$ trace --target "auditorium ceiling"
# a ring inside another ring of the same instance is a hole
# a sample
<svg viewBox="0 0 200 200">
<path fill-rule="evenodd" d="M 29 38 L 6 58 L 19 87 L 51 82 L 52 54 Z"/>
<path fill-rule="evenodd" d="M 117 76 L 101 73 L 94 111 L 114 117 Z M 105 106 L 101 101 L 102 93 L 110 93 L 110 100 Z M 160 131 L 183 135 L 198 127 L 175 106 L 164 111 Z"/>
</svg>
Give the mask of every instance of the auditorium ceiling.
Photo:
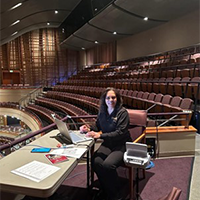
<svg viewBox="0 0 200 200">
<path fill-rule="evenodd" d="M 193 11 L 199 9 L 199 0 L 114 0 L 116 1 L 110 0 L 1 0 L 0 9 L 1 9 L 0 26 L 0 37 L 1 45 L 6 43 L 29 31 L 42 28 L 58 28 L 65 37 L 61 43 L 62 47 L 70 48 L 78 50 L 94 47 L 95 45 L 102 44 L 130 36 L 166 23 Z"/>
</svg>

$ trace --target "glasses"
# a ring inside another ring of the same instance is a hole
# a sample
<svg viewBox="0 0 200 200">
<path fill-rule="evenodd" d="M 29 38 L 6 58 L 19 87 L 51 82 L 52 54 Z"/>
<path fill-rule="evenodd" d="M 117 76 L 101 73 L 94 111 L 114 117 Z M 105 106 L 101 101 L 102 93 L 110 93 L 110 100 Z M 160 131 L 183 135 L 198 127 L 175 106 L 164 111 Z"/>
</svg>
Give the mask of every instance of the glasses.
<svg viewBox="0 0 200 200">
<path fill-rule="evenodd" d="M 116 96 L 112 96 L 110 97 L 106 97 L 106 100 L 111 100 L 109 99 L 115 100 L 116 98 Z"/>
</svg>

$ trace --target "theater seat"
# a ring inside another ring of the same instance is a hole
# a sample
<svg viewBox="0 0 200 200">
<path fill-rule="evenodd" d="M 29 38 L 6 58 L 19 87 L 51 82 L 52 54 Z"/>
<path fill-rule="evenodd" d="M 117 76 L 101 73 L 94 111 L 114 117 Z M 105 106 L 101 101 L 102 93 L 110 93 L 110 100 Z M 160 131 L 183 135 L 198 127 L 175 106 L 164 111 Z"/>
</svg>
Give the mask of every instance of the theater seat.
<svg viewBox="0 0 200 200">
<path fill-rule="evenodd" d="M 169 194 L 165 196 L 158 199 L 159 200 L 178 200 L 180 196 L 182 191 L 180 191 L 182 190 L 175 187 L 173 187 Z"/>
<path fill-rule="evenodd" d="M 156 94 L 157 93 L 150 93 L 147 99 L 145 100 L 143 100 L 142 105 L 142 109 L 145 110 L 148 108 L 147 105 L 148 102 L 150 101 L 154 101 Z"/>
<path fill-rule="evenodd" d="M 185 115 L 181 115 L 180 118 L 184 119 L 179 123 L 184 126 L 188 126 L 189 123 L 191 119 L 192 114 L 191 107 L 192 109 L 193 100 L 189 98 L 184 98 L 184 100 L 183 98 L 179 107 L 171 107 L 171 111 L 174 112 L 186 112 L 187 115 L 183 116 Z M 187 112 L 190 111 L 190 113 Z"/>
<path fill-rule="evenodd" d="M 130 123 L 129 131 L 131 136 L 132 141 L 136 143 L 144 143 L 145 141 L 145 133 L 147 121 L 147 113 L 145 110 L 141 110 L 127 109 L 128 113 L 129 113 Z M 130 193 L 130 199 L 133 199 L 134 192 L 133 181 L 133 168 L 125 165 L 124 163 L 123 165 L 121 166 L 129 169 L 129 175 Z M 145 179 L 145 170 L 143 169 L 142 168 L 143 172 L 143 176 Z"/>
<path fill-rule="evenodd" d="M 188 83 L 189 82 L 191 78 L 189 77 L 185 77 L 183 78 L 182 78 L 180 83 L 176 83 L 174 84 L 174 88 L 175 96 L 177 96 L 184 97 L 186 92 L 186 90 Z"/>
<path fill-rule="evenodd" d="M 141 98 L 139 98 L 135 99 L 135 101 L 137 109 L 142 109 L 143 103 L 143 101 L 148 99 L 149 93 L 150 92 L 145 92 Z"/>
<path fill-rule="evenodd" d="M 164 112 L 163 111 L 165 105 L 169 105 L 171 101 L 172 97 L 171 95 L 164 95 L 161 102 L 157 102 L 155 107 L 154 110 L 156 113 Z"/>
<path fill-rule="evenodd" d="M 164 109 L 164 112 L 171 112 L 171 108 L 174 107 L 179 107 L 182 100 L 182 98 L 178 96 L 174 96 L 176 97 L 173 97 L 170 103 L 171 104 L 165 105 L 163 109 Z"/>
<path fill-rule="evenodd" d="M 168 84 L 167 89 L 167 94 L 171 94 L 170 95 L 174 96 L 174 84 L 176 84 L 180 82 L 181 78 L 182 77 L 175 77 L 172 82 Z"/>
<path fill-rule="evenodd" d="M 154 112 L 154 110 L 155 110 L 153 106 L 158 102 L 161 102 L 164 95 L 160 93 L 158 95 L 157 93 L 154 100 L 150 100 L 147 102 L 146 103 L 146 107 L 148 112 Z"/>
<path fill-rule="evenodd" d="M 200 100 L 200 86 L 197 85 L 200 84 L 200 77 L 195 77 L 193 78 L 192 79 L 188 85 L 186 96 L 186 97 L 195 99 Z"/>
<path fill-rule="evenodd" d="M 136 97 L 138 93 L 138 91 L 133 91 L 132 95 L 130 96 L 129 97 L 127 102 L 129 107 L 132 107 L 134 98 L 136 98 Z"/>
<path fill-rule="evenodd" d="M 167 94 L 167 90 L 168 84 L 172 82 L 173 80 L 173 78 L 172 77 L 168 77 L 165 82 L 159 84 L 159 89 L 160 93 L 164 94 L 163 95 Z"/>
</svg>

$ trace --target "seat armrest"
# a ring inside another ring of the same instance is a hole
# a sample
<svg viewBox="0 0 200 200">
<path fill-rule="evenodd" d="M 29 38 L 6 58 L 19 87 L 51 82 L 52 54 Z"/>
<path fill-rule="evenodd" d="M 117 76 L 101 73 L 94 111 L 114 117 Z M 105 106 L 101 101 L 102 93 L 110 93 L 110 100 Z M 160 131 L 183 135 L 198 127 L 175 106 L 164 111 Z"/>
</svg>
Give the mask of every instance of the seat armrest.
<svg viewBox="0 0 200 200">
<path fill-rule="evenodd" d="M 138 137 L 138 138 L 133 141 L 133 143 L 137 143 L 141 141 L 145 136 L 145 133 L 143 133 L 143 134 Z"/>
</svg>

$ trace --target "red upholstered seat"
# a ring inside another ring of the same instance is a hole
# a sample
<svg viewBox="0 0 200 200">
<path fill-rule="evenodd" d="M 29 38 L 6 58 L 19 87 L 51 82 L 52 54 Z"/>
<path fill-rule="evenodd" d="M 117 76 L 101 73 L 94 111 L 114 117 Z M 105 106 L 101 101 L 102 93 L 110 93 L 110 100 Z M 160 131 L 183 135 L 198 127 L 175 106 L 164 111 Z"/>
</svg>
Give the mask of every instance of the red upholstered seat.
<svg viewBox="0 0 200 200">
<path fill-rule="evenodd" d="M 147 112 L 144 110 L 139 110 L 127 109 L 128 113 L 129 113 L 130 123 L 129 131 L 133 142 L 139 143 L 137 142 L 144 143 L 145 141 L 145 133 L 147 121 Z M 129 169 L 129 175 L 130 193 L 130 199 L 133 199 L 134 194 L 133 179 L 133 168 L 125 165 L 124 163 L 123 166 Z M 145 170 L 143 169 L 142 168 L 143 172 L 143 176 L 145 177 Z"/>
</svg>

